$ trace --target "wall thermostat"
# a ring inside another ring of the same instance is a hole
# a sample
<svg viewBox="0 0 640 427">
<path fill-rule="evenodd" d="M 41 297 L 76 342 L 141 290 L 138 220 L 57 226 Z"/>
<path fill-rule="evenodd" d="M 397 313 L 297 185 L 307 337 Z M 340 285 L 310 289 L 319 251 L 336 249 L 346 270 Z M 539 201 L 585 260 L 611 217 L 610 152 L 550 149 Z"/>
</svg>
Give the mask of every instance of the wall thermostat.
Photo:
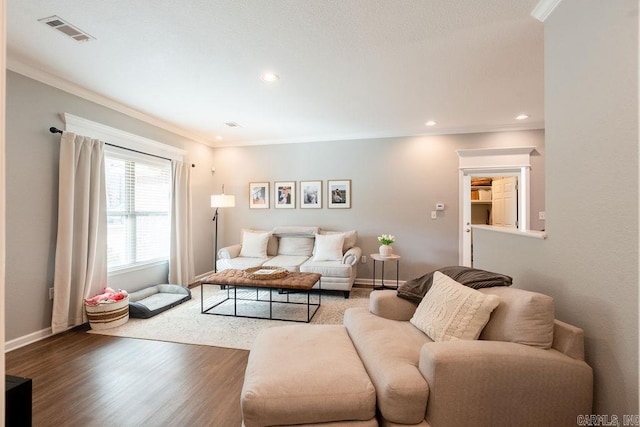
<svg viewBox="0 0 640 427">
<path fill-rule="evenodd" d="M 437 203 L 436 205 L 436 209 L 437 211 L 441 211 L 445 209 L 445 205 L 442 203 Z"/>
</svg>

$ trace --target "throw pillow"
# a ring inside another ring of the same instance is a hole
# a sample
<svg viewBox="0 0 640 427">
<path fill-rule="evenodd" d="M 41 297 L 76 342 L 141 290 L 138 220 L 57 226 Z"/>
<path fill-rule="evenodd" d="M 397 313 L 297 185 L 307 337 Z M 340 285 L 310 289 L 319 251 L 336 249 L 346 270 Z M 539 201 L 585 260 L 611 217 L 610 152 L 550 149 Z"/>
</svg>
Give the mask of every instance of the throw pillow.
<svg viewBox="0 0 640 427">
<path fill-rule="evenodd" d="M 242 244 L 240 254 L 241 257 L 261 258 L 267 258 L 267 246 L 271 233 L 267 232 L 262 233 L 256 232 L 251 232 L 243 231 Z"/>
<path fill-rule="evenodd" d="M 279 239 L 278 255 L 305 256 L 311 256 L 313 249 L 314 245 L 314 241 L 313 237 L 294 237 L 284 236 Z"/>
<path fill-rule="evenodd" d="M 410 322 L 435 341 L 466 340 L 474 340 L 479 337 L 484 327 L 489 320 L 491 312 L 498 306 L 500 300 L 497 296 L 483 293 L 465 286 L 448 277 L 440 272 L 435 272 L 431 288 L 418 306 Z"/>
<path fill-rule="evenodd" d="M 274 256 L 278 254 L 278 237 L 274 236 L 272 232 L 268 230 L 260 230 L 246 229 L 242 229 L 242 233 L 246 232 L 257 233 L 270 233 L 270 235 L 267 246 L 267 256 Z"/>
<path fill-rule="evenodd" d="M 418 278 L 407 281 L 399 286 L 397 296 L 419 304 L 428 291 L 432 284 L 434 272 L 438 271 L 450 277 L 459 283 L 471 288 L 476 289 L 499 286 L 511 286 L 513 280 L 510 276 L 483 270 L 460 266 L 452 266 L 438 269 L 432 272 L 426 274 Z"/>
<path fill-rule="evenodd" d="M 496 287 L 478 290 L 483 293 L 499 296 L 501 302 L 498 308 L 492 313 L 491 318 L 483 330 L 480 338 L 486 340 L 512 342 L 548 349 L 553 345 L 555 311 L 553 298 L 547 295 L 515 288 Z"/>
<path fill-rule="evenodd" d="M 357 240 L 358 235 L 356 230 L 352 230 L 344 232 L 336 231 L 321 230 L 319 234 L 327 235 L 338 234 L 343 234 L 344 236 L 343 253 L 350 249 L 356 246 Z"/>
<path fill-rule="evenodd" d="M 337 234 L 331 234 L 327 235 L 317 234 L 315 242 L 315 254 L 313 258 L 314 261 L 327 261 L 342 260 L 343 254 L 344 234 L 341 233 Z"/>
</svg>

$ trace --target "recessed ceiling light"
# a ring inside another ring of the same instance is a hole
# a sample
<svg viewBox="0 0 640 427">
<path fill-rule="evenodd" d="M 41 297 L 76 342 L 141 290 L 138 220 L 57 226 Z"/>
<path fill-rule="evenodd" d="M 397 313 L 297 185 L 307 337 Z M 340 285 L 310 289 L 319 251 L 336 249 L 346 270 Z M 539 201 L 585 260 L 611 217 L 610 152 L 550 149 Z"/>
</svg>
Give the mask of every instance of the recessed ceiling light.
<svg viewBox="0 0 640 427">
<path fill-rule="evenodd" d="M 215 137 L 215 139 L 219 141 L 223 139 L 223 137 L 218 135 L 218 136 Z"/>
<path fill-rule="evenodd" d="M 281 78 L 278 75 L 273 73 L 268 72 L 261 75 L 261 80 L 267 83 L 272 83 L 277 81 Z"/>
<path fill-rule="evenodd" d="M 521 114 L 517 116 L 514 118 L 517 120 L 524 120 L 529 118 L 529 115 L 523 114 Z"/>
<path fill-rule="evenodd" d="M 426 126 L 434 126 L 438 123 L 433 120 L 430 120 L 425 123 Z"/>
</svg>

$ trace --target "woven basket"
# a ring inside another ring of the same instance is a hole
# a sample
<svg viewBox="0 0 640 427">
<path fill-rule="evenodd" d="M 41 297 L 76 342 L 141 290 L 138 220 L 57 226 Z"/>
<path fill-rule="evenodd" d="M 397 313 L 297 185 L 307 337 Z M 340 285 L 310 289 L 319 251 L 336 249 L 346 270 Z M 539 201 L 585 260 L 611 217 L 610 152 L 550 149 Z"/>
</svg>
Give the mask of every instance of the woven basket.
<svg viewBox="0 0 640 427">
<path fill-rule="evenodd" d="M 97 306 L 90 306 L 85 304 L 85 309 L 91 328 L 97 330 L 108 329 L 125 324 L 129 318 L 129 296 L 119 301 L 113 303 L 101 304 Z"/>
<path fill-rule="evenodd" d="M 266 280 L 279 279 L 284 277 L 288 274 L 288 270 L 278 267 L 254 267 L 243 270 L 243 274 L 246 278 L 254 280 Z M 261 272 L 257 275 L 256 272 Z M 265 272 L 270 271 L 272 272 Z"/>
</svg>

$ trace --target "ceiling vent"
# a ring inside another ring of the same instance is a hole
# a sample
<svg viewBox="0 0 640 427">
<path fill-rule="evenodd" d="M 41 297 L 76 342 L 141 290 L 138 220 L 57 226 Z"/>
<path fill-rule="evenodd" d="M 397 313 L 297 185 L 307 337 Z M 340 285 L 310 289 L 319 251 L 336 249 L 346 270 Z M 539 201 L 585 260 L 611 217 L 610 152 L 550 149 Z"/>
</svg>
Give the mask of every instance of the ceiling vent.
<svg viewBox="0 0 640 427">
<path fill-rule="evenodd" d="M 226 122 L 225 125 L 229 127 L 235 128 L 236 127 L 243 127 L 238 124 L 239 123 L 233 122 Z"/>
<path fill-rule="evenodd" d="M 95 38 L 85 32 L 54 15 L 50 17 L 39 19 L 38 21 L 43 23 L 50 27 L 79 42 L 85 42 L 95 40 Z"/>
</svg>

